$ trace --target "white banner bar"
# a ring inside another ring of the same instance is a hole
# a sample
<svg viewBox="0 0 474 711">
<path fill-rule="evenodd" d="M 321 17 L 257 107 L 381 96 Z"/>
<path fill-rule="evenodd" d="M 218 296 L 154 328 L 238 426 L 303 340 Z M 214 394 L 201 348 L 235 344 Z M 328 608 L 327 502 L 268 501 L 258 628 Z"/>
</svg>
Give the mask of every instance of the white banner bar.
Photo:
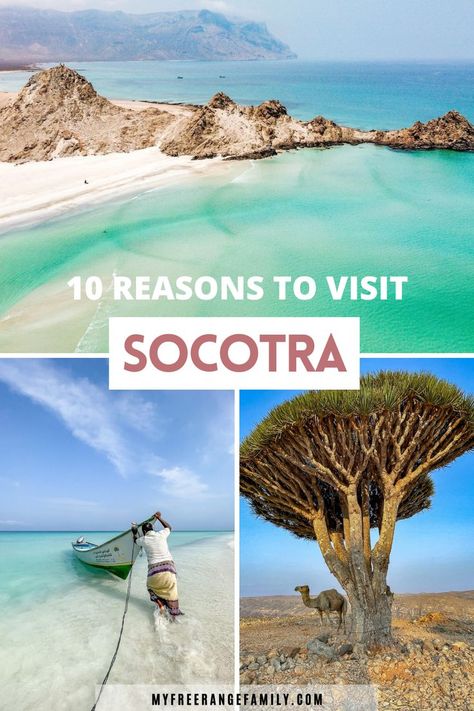
<svg viewBox="0 0 474 711">
<path fill-rule="evenodd" d="M 318 685 L 312 683 L 305 685 L 289 684 L 257 685 L 242 685 L 238 688 L 227 685 L 181 685 L 109 684 L 102 688 L 96 687 L 96 701 L 100 692 L 100 701 L 97 706 L 100 711 L 153 711 L 151 709 L 189 711 L 233 711 L 238 708 L 244 711 L 298 711 L 377 711 L 377 687 L 373 685 L 340 684 L 336 685 Z"/>
<path fill-rule="evenodd" d="M 265 318 L 217 318 L 192 317 L 172 318 L 148 317 L 120 317 L 109 320 L 109 385 L 111 389 L 152 390 L 236 389 L 358 389 L 360 351 L 358 318 L 281 317 Z"/>
</svg>

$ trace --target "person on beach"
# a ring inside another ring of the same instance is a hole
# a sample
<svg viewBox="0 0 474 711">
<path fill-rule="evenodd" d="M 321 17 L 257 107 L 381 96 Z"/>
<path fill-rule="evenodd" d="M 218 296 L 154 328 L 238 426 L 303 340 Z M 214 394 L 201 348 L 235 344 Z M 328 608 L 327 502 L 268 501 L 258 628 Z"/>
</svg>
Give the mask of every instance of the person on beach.
<svg viewBox="0 0 474 711">
<path fill-rule="evenodd" d="M 160 522 L 163 527 L 159 532 L 155 531 L 151 522 L 146 522 L 141 526 L 143 535 L 138 537 L 138 530 L 137 526 L 131 526 L 135 543 L 146 551 L 148 562 L 147 588 L 151 601 L 155 603 L 162 614 L 167 610 L 172 620 L 176 621 L 177 616 L 183 615 L 179 607 L 176 568 L 168 547 L 167 540 L 171 532 L 171 525 L 163 519 L 160 512 L 154 513 L 154 519 Z"/>
</svg>

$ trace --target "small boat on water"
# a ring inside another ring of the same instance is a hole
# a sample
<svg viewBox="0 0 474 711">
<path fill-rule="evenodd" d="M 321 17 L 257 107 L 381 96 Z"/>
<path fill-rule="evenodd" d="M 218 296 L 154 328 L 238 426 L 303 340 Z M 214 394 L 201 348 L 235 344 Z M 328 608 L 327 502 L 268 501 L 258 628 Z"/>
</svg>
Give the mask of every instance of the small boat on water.
<svg viewBox="0 0 474 711">
<path fill-rule="evenodd" d="M 72 543 L 72 547 L 77 558 L 83 563 L 91 567 L 103 569 L 123 579 L 127 578 L 140 550 L 138 546 L 134 545 L 132 530 L 131 528 L 117 536 L 102 544 L 95 544 L 87 541 L 82 536 Z M 154 520 L 151 516 L 147 521 Z"/>
</svg>

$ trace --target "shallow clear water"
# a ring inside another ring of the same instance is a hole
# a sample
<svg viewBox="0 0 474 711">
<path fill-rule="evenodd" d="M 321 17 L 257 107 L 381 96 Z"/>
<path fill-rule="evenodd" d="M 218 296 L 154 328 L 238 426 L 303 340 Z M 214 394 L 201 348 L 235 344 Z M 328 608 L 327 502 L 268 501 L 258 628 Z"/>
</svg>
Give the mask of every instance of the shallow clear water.
<svg viewBox="0 0 474 711">
<path fill-rule="evenodd" d="M 95 685 L 101 682 L 114 651 L 120 628 L 127 583 L 104 572 L 87 568 L 74 558 L 70 544 L 78 536 L 76 532 L 42 533 L 0 533 L 0 600 L 3 613 L 0 621 L 2 684 L 2 708 L 47 711 L 89 711 L 94 699 Z M 228 533 L 172 532 L 170 547 L 177 565 L 180 605 L 185 614 L 175 626 L 156 618 L 146 590 L 146 558 L 139 557 L 133 569 L 132 590 L 121 647 L 109 683 L 183 684 L 233 681 L 233 564 L 232 535 Z M 87 533 L 89 539 L 102 542 L 111 537 L 109 533 Z M 48 664 L 44 664 L 47 649 Z"/>
<path fill-rule="evenodd" d="M 113 315 L 360 315 L 362 352 L 466 352 L 474 349 L 469 306 L 473 297 L 473 231 L 472 224 L 474 155 L 440 151 L 411 153 L 371 146 L 341 147 L 325 150 L 305 150 L 254 163 L 229 164 L 208 176 L 89 210 L 31 228 L 8 233 L 0 238 L 0 348 L 4 351 L 107 351 L 107 318 Z M 79 67 L 107 96 L 202 102 L 220 88 L 240 101 L 253 102 L 276 95 L 297 115 L 306 118 L 320 112 L 339 122 L 366 128 L 402 126 L 438 115 L 453 107 L 474 118 L 473 65 L 358 65 L 293 62 L 245 63 L 82 63 Z M 73 304 L 66 283 L 74 274 L 99 274 L 108 285 L 114 272 L 134 276 L 262 275 L 269 281 L 274 274 L 315 276 L 321 285 L 315 302 L 278 301 L 269 287 L 264 300 L 252 302 L 205 302 L 113 303 L 108 292 L 99 304 Z M 367 275 L 408 275 L 404 302 L 330 301 L 322 280 L 327 275 Z"/>
</svg>

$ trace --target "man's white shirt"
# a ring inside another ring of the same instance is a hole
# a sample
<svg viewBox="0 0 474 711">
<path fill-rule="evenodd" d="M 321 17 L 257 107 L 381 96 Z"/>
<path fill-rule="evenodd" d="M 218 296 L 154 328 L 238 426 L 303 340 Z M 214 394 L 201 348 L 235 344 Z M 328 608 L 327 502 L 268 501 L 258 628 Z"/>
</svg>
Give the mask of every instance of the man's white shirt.
<svg viewBox="0 0 474 711">
<path fill-rule="evenodd" d="M 167 539 L 170 534 L 170 528 L 165 528 L 157 532 L 155 531 L 149 531 L 143 536 L 137 539 L 136 543 L 145 550 L 149 564 L 154 564 L 166 561 L 173 560 L 167 544 Z"/>
</svg>

